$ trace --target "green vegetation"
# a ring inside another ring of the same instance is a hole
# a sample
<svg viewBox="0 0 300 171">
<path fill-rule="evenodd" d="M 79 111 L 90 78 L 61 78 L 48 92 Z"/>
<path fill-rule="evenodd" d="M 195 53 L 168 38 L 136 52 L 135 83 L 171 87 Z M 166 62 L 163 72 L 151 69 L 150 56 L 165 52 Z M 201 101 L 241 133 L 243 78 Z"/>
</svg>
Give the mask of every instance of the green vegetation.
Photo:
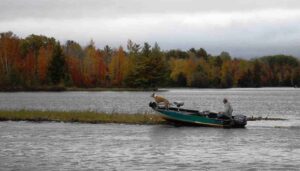
<svg viewBox="0 0 300 171">
<path fill-rule="evenodd" d="M 71 112 L 49 111 L 33 111 L 21 110 L 19 111 L 0 111 L 0 121 L 31 121 L 36 122 L 47 121 L 64 122 L 68 122 L 91 123 L 112 123 L 133 124 L 163 124 L 165 121 L 161 117 L 157 115 L 147 114 L 112 114 L 93 112 Z"/>
<path fill-rule="evenodd" d="M 55 46 L 55 47 L 53 51 L 52 58 L 52 59 L 50 62 L 48 70 L 49 77 L 51 81 L 51 83 L 55 85 L 61 82 L 61 80 L 65 77 L 64 73 L 66 72 L 65 69 L 66 69 L 65 65 L 66 65 L 65 59 L 62 53 L 61 47 L 59 43 Z"/>
</svg>

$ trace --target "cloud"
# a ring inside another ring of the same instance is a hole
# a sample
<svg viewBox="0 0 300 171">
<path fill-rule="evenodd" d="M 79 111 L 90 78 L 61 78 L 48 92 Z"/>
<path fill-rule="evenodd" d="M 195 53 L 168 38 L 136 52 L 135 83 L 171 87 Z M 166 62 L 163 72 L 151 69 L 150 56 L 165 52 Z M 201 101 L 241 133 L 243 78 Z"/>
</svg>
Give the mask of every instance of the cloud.
<svg viewBox="0 0 300 171">
<path fill-rule="evenodd" d="M 9 0 L 1 0 L 0 13 L 1 20 L 2 19 L 32 18 L 55 18 L 59 17 L 68 18 L 88 17 L 103 18 L 124 16 L 140 14 L 151 14 L 174 13 L 188 13 L 211 12 L 211 11 L 218 12 L 227 12 L 238 11 L 242 12 L 255 10 L 274 9 L 278 8 L 283 9 L 300 9 L 300 2 L 297 0 L 272 0 L 270 3 L 270 0 L 225 0 L 227 1 L 213 0 L 208 1 L 206 0 L 154 0 L 150 1 L 132 0 L 64 0 Z"/>
<path fill-rule="evenodd" d="M 248 57 L 271 54 L 282 53 L 291 54 L 299 56 L 300 30 L 300 6 L 298 1 L 274 0 L 272 2 L 265 0 L 232 0 L 222 1 L 212 0 L 208 2 L 202 0 L 194 2 L 190 0 L 183 1 L 175 0 L 151 1 L 128 0 L 118 1 L 114 0 L 104 1 L 89 0 L 83 1 L 76 0 L 64 1 L 37 0 L 31 1 L 20 0 L 14 1 L 2 0 L 0 3 L 0 31 L 6 31 L 10 30 L 23 37 L 33 33 L 36 34 L 42 34 L 55 37 L 62 41 L 70 39 L 78 41 L 83 45 L 93 38 L 99 48 L 107 44 L 116 47 L 120 45 L 124 46 L 129 38 L 139 43 L 146 41 L 153 43 L 157 41 L 163 49 L 177 48 L 186 49 L 193 47 L 197 48 L 203 47 L 213 54 L 217 54 L 224 50 L 229 52 L 235 56 Z"/>
</svg>

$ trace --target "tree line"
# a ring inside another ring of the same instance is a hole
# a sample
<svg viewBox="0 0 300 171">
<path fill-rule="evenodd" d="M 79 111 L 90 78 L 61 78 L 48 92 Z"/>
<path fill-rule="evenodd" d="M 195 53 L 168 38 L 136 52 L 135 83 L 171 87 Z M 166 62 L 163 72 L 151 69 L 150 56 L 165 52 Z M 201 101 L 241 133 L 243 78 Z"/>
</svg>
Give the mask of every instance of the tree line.
<svg viewBox="0 0 300 171">
<path fill-rule="evenodd" d="M 63 44 L 51 37 L 33 34 L 25 38 L 20 38 L 11 32 L 0 33 L 0 88 L 5 89 L 43 87 L 51 86 L 78 87 L 88 88 L 93 87 L 120 87 L 141 88 L 174 87 L 224 88 L 233 87 L 251 87 L 274 86 L 293 86 L 300 85 L 300 63 L 298 58 L 287 55 L 281 55 L 267 56 L 251 59 L 233 58 L 227 51 L 215 56 L 208 54 L 206 50 L 202 48 L 197 49 L 193 48 L 187 50 L 173 49 L 166 51 L 161 50 L 158 44 L 151 45 L 146 42 L 140 45 L 128 39 L 126 50 L 121 46 L 114 49 L 107 45 L 102 49 L 96 48 L 93 41 L 84 47 L 74 41 L 68 40 Z"/>
</svg>

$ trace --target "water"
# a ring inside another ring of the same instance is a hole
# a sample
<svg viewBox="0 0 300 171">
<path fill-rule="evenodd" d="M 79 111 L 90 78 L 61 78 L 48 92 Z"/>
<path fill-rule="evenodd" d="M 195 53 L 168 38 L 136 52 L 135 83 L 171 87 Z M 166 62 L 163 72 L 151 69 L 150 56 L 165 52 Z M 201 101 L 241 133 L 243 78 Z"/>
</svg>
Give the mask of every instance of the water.
<svg viewBox="0 0 300 171">
<path fill-rule="evenodd" d="M 222 98 L 227 96 L 234 108 L 234 113 L 242 113 L 247 115 L 289 118 L 287 121 L 262 121 L 248 122 L 247 129 L 225 129 L 198 127 L 176 127 L 165 125 L 151 125 L 93 124 L 77 124 L 45 122 L 41 123 L 23 122 L 0 122 L 0 170 L 144 170 L 286 170 L 300 170 L 300 93 L 299 89 L 281 88 L 276 89 L 264 88 L 262 89 L 230 89 L 224 90 L 172 89 L 166 92 L 159 93 L 171 99 L 185 101 L 187 107 L 203 110 L 222 110 Z M 149 111 L 147 104 L 151 100 L 149 92 L 65 92 L 63 93 L 0 93 L 0 109 L 19 109 L 68 110 L 82 110 L 109 111 L 113 110 L 132 113 Z"/>
<path fill-rule="evenodd" d="M 300 139 L 299 128 L 270 128 L 255 126 L 248 126 L 247 129 L 223 129 L 211 128 L 177 127 L 157 125 L 152 126 L 132 125 L 106 124 L 84 124 L 50 123 L 6 122 L 0 122 L 0 133 L 0 166 L 1 170 L 101 170 L 164 170 L 168 169 L 183 170 L 299 170 L 300 166 Z"/>
<path fill-rule="evenodd" d="M 250 116 L 254 115 L 255 116 L 299 116 L 300 106 L 300 90 L 293 88 L 272 88 L 248 89 L 169 89 L 169 91 L 162 92 L 158 92 L 159 95 L 163 95 L 172 102 L 175 101 L 185 101 L 185 108 L 191 108 L 201 110 L 222 111 L 223 107 L 222 101 L 224 97 L 227 97 L 231 103 L 234 109 L 234 113 L 241 113 Z M 0 93 L 0 109 L 7 109 L 11 110 L 22 109 L 52 110 L 69 111 L 88 110 L 92 111 L 109 112 L 134 113 L 154 112 L 148 107 L 148 103 L 153 100 L 150 96 L 152 92 L 111 92 L 29 92 L 7 93 Z"/>
</svg>

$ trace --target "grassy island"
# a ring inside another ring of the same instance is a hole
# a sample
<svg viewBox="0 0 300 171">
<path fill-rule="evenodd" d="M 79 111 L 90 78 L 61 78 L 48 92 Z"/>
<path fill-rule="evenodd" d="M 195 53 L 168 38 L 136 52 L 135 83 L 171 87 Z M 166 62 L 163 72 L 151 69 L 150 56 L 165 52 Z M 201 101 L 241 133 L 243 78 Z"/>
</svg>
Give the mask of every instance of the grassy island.
<svg viewBox="0 0 300 171">
<path fill-rule="evenodd" d="M 162 124 L 165 122 L 160 116 L 151 114 L 123 114 L 115 113 L 111 114 L 98 112 L 72 112 L 50 111 L 34 111 L 20 110 L 18 111 L 0 111 L 0 121 L 30 121 L 37 122 L 46 121 L 67 122 L 90 123 L 111 123 L 134 124 Z"/>
<path fill-rule="evenodd" d="M 22 110 L 10 111 L 0 110 L 0 121 L 25 121 L 40 122 L 45 121 L 64 122 L 91 123 L 95 124 L 100 123 L 108 123 L 131 124 L 141 124 L 145 125 L 150 124 L 166 124 L 166 122 L 163 118 L 158 115 L 152 114 L 131 114 L 111 113 L 113 114 L 101 112 L 79 111 L 38 111 Z M 280 118 L 258 117 L 252 117 L 254 116 L 246 118 L 249 121 L 272 120 L 285 120 L 287 119 Z"/>
</svg>

